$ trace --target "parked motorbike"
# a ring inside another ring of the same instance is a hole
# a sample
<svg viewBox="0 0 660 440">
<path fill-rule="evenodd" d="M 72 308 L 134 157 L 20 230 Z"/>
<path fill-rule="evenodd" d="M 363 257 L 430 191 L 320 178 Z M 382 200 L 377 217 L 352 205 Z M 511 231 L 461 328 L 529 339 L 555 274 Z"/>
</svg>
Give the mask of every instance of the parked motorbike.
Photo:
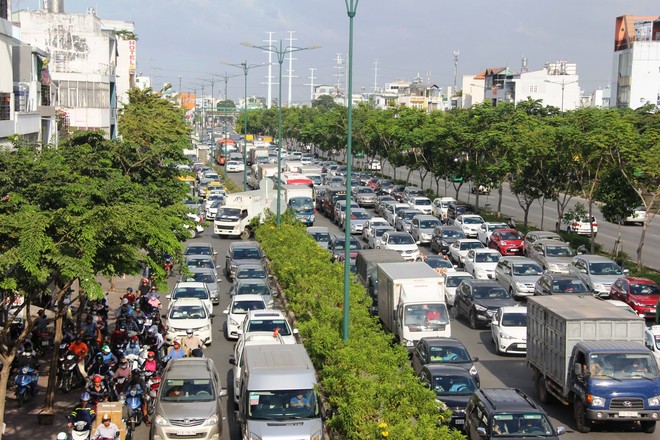
<svg viewBox="0 0 660 440">
<path fill-rule="evenodd" d="M 91 433 L 91 425 L 84 421 L 78 421 L 74 422 L 71 434 L 72 440 L 89 440 Z"/>
<path fill-rule="evenodd" d="M 19 409 L 25 401 L 35 395 L 37 390 L 37 385 L 39 374 L 38 370 L 28 366 L 23 366 L 15 380 L 15 384 L 17 385 L 16 394 Z"/>
</svg>

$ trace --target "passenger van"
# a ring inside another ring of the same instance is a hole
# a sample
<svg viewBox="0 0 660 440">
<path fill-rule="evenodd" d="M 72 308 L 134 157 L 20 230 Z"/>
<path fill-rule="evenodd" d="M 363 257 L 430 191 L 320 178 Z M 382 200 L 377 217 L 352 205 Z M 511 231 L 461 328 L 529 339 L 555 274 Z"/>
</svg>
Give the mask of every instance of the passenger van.
<svg viewBox="0 0 660 440">
<path fill-rule="evenodd" d="M 236 418 L 241 424 L 243 438 L 271 438 L 320 439 L 324 437 L 324 425 L 321 402 L 315 390 L 317 384 L 315 372 L 311 361 L 302 344 L 287 345 L 253 345 L 245 346 L 241 360 L 240 395 Z"/>
</svg>

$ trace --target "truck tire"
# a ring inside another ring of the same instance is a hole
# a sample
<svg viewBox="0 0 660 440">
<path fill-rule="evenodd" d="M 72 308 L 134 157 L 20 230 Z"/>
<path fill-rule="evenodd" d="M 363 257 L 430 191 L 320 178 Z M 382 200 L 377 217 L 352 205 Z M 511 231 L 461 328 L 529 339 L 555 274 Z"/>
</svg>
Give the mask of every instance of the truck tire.
<svg viewBox="0 0 660 440">
<path fill-rule="evenodd" d="M 248 228 L 246 228 L 246 229 L 242 231 L 240 236 L 241 240 L 247 240 L 250 238 L 251 234 L 251 230 Z"/>
<path fill-rule="evenodd" d="M 591 421 L 587 419 L 584 406 L 579 398 L 574 401 L 574 415 L 577 431 L 583 433 L 589 433 L 591 430 Z"/>
<path fill-rule="evenodd" d="M 656 425 L 656 421 L 641 421 L 640 424 L 641 424 L 641 428 L 644 433 L 654 433 Z"/>
<path fill-rule="evenodd" d="M 544 404 L 548 404 L 552 403 L 552 397 L 548 391 L 545 378 L 539 374 L 537 381 L 537 392 L 540 402 Z"/>
</svg>

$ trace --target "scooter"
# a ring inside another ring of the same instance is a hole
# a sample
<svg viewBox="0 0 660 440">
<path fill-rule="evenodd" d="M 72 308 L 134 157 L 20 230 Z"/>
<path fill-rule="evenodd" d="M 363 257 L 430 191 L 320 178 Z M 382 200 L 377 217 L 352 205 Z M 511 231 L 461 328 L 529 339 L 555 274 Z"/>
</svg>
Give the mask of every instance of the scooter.
<svg viewBox="0 0 660 440">
<path fill-rule="evenodd" d="M 129 413 L 129 417 L 127 421 L 127 439 L 132 439 L 136 427 L 140 425 L 142 421 L 142 391 L 134 388 L 129 391 L 126 397 L 126 405 L 128 405 Z"/>
<path fill-rule="evenodd" d="M 39 371 L 25 365 L 20 371 L 15 380 L 15 384 L 17 385 L 16 396 L 19 409 L 26 400 L 36 394 L 37 388 L 37 383 L 39 375 Z"/>
<path fill-rule="evenodd" d="M 154 413 L 156 404 L 156 398 L 161 381 L 161 377 L 159 375 L 155 375 L 151 372 L 145 372 L 146 385 L 148 393 L 145 397 L 147 400 L 147 411 L 150 416 Z"/>
<path fill-rule="evenodd" d="M 87 422 L 83 421 L 74 422 L 72 430 L 71 435 L 72 440 L 89 440 L 91 433 L 91 426 Z"/>
<path fill-rule="evenodd" d="M 75 353 L 67 352 L 62 362 L 60 370 L 60 378 L 59 387 L 64 393 L 68 393 L 71 389 L 80 387 L 86 383 L 80 371 L 79 365 L 79 361 Z"/>
</svg>

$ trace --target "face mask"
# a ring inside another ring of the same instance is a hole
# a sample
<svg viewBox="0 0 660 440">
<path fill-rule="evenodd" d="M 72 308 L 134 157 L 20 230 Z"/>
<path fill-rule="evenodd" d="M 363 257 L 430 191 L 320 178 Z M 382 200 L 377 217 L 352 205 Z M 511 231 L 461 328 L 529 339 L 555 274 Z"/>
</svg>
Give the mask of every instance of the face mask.
<svg viewBox="0 0 660 440">
<path fill-rule="evenodd" d="M 123 369 L 127 369 L 128 368 L 128 364 L 121 364 L 121 368 Z"/>
</svg>

